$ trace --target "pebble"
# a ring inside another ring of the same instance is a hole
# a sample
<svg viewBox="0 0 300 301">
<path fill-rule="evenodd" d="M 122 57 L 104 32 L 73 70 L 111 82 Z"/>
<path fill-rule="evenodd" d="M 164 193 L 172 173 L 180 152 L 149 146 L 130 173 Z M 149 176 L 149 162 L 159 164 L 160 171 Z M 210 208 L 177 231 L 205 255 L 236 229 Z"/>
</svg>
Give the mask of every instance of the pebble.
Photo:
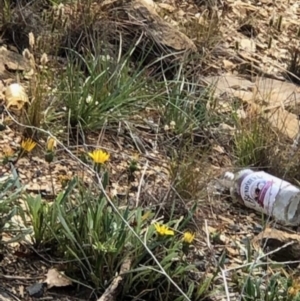
<svg viewBox="0 0 300 301">
<path fill-rule="evenodd" d="M 36 283 L 28 287 L 26 288 L 28 289 L 26 289 L 30 297 L 39 298 L 43 296 L 44 292 L 44 284 L 42 283 Z"/>
</svg>

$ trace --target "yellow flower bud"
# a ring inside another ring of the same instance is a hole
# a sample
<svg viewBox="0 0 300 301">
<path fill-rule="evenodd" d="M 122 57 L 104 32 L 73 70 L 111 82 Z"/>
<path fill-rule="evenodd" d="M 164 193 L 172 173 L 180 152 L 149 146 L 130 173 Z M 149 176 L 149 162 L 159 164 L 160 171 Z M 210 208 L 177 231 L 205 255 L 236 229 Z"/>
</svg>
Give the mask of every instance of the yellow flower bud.
<svg viewBox="0 0 300 301">
<path fill-rule="evenodd" d="M 49 137 L 47 141 L 47 151 L 52 152 L 53 152 L 57 145 L 57 143 L 55 139 L 51 137 Z"/>
</svg>

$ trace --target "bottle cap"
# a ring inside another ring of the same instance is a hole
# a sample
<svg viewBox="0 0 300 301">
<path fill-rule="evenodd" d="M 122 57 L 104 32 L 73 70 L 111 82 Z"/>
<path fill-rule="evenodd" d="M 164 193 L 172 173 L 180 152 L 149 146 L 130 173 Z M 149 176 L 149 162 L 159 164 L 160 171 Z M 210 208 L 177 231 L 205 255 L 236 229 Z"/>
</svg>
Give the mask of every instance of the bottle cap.
<svg viewBox="0 0 300 301">
<path fill-rule="evenodd" d="M 226 180 L 234 180 L 235 175 L 233 174 L 235 173 L 229 172 L 225 172 L 224 177 Z"/>
</svg>

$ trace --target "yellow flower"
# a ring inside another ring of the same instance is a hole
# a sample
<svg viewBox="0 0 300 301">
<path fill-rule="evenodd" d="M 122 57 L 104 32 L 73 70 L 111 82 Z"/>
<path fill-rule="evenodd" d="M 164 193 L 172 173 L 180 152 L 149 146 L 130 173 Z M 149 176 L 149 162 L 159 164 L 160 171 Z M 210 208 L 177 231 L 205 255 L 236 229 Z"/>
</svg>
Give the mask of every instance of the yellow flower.
<svg viewBox="0 0 300 301">
<path fill-rule="evenodd" d="M 174 231 L 168 228 L 167 226 L 158 224 L 159 223 L 155 223 L 154 225 L 157 233 L 160 235 L 165 236 L 163 235 L 168 235 L 172 236 L 174 235 Z"/>
<path fill-rule="evenodd" d="M 298 293 L 299 295 L 300 287 L 300 283 L 299 279 L 293 279 L 292 285 L 293 286 L 289 287 L 288 292 L 288 294 L 293 297 L 295 297 Z"/>
<path fill-rule="evenodd" d="M 139 153 L 134 153 L 131 157 L 131 161 L 135 161 L 135 162 L 139 161 L 140 155 Z"/>
<path fill-rule="evenodd" d="M 195 237 L 195 234 L 188 231 L 184 233 L 183 236 L 183 242 L 188 243 L 186 244 L 191 244 L 193 241 Z"/>
<path fill-rule="evenodd" d="M 55 139 L 51 137 L 49 137 L 47 141 L 47 151 L 52 152 L 53 152 L 56 147 L 57 143 Z"/>
<path fill-rule="evenodd" d="M 35 147 L 37 143 L 35 142 L 31 139 L 26 139 L 21 142 L 21 147 L 24 151 L 31 152 Z"/>
<path fill-rule="evenodd" d="M 107 152 L 100 150 L 95 150 L 92 152 L 88 153 L 88 154 L 92 159 L 95 163 L 102 164 L 104 164 L 108 159 L 109 161 L 110 156 Z"/>
</svg>

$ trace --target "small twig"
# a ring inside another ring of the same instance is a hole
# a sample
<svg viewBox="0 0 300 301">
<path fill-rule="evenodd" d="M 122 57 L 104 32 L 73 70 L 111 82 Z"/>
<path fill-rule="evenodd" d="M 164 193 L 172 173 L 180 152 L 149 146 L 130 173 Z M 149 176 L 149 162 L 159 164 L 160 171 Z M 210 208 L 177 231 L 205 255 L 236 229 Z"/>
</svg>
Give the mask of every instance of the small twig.
<svg viewBox="0 0 300 301">
<path fill-rule="evenodd" d="M 45 278 L 43 276 L 37 277 L 27 277 L 23 276 L 9 275 L 5 275 L 1 273 L 0 274 L 0 280 L 1 278 L 8 279 L 23 280 L 32 280 L 41 279 Z"/>
<path fill-rule="evenodd" d="M 7 289 L 2 286 L 0 288 L 1 289 L 0 292 L 0 300 L 12 300 L 7 298 L 6 297 L 8 296 L 12 298 L 17 301 L 21 301 L 18 297 Z"/>
<path fill-rule="evenodd" d="M 155 140 L 153 150 L 156 151 L 158 143 L 158 139 L 160 126 L 160 117 L 157 124 L 158 125 L 156 129 L 155 138 Z"/>
<path fill-rule="evenodd" d="M 206 235 L 207 245 L 210 250 L 211 248 L 210 239 L 209 234 L 207 220 L 205 220 L 205 229 Z"/>
<path fill-rule="evenodd" d="M 139 183 L 136 199 L 136 207 L 140 206 L 139 205 L 139 201 L 141 190 L 143 183 L 145 174 L 148 167 L 148 163 L 149 161 L 147 160 L 142 173 Z"/>
<path fill-rule="evenodd" d="M 142 141 L 137 135 L 133 133 L 127 121 L 123 122 L 125 123 L 127 127 L 131 138 L 134 143 L 137 150 L 142 154 L 146 154 L 148 153 Z"/>
<path fill-rule="evenodd" d="M 52 194 L 55 195 L 55 192 L 54 183 L 51 170 L 51 166 L 49 165 L 52 163 L 48 163 L 48 171 L 50 176 L 51 182 Z"/>
<path fill-rule="evenodd" d="M 115 277 L 104 293 L 97 301 L 112 301 L 116 300 L 122 281 L 123 283 L 124 274 L 130 270 L 131 264 L 131 259 L 127 258 L 126 258 L 121 266 L 119 275 Z"/>
<path fill-rule="evenodd" d="M 291 241 L 281 246 L 276 249 L 264 254 L 263 255 L 258 257 L 254 262 L 241 265 L 236 267 L 225 269 L 225 272 L 227 272 L 240 269 L 251 266 L 255 266 L 257 264 L 261 265 L 268 264 L 270 263 L 259 262 L 264 258 L 267 257 L 270 255 L 274 254 L 290 245 L 294 244 L 296 242 Z M 280 262 L 280 264 L 286 264 L 299 263 L 300 261 L 300 260 L 296 260 L 298 261 L 294 261 Z"/>
<path fill-rule="evenodd" d="M 230 295 L 229 293 L 227 281 L 225 271 L 221 268 L 220 268 L 222 276 L 224 282 L 224 286 L 226 295 L 227 301 L 230 301 Z"/>
</svg>

